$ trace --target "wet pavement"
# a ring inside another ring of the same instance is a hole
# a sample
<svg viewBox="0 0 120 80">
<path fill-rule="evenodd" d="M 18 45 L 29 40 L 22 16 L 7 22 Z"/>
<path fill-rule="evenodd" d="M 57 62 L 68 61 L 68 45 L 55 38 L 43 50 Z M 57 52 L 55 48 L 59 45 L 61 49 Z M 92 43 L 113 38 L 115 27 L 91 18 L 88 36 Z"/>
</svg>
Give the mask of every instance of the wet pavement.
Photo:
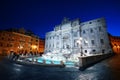
<svg viewBox="0 0 120 80">
<path fill-rule="evenodd" d="M 23 65 L 12 63 L 6 59 L 1 60 L 0 63 L 0 80 L 120 80 L 120 55 L 118 56 L 114 56 L 101 62 L 94 65 L 88 68 L 84 71 L 79 71 L 78 69 L 74 68 L 65 68 L 53 67 L 49 67 L 33 66 Z"/>
</svg>

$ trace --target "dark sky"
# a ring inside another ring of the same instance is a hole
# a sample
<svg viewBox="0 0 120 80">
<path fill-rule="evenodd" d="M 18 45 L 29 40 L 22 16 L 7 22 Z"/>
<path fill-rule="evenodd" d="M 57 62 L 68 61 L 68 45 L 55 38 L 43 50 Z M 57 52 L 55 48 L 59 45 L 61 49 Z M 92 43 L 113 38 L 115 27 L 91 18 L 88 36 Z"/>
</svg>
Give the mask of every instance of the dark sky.
<svg viewBox="0 0 120 80">
<path fill-rule="evenodd" d="M 75 19 L 79 17 L 82 22 L 97 18 L 104 17 L 105 17 L 107 22 L 108 32 L 116 36 L 120 36 L 120 4 L 119 0 L 0 0 L 0 29 L 4 29 L 14 27 L 19 27 L 17 28 L 23 27 L 26 29 L 30 29 L 35 33 L 38 35 L 43 38 L 45 37 L 45 33 L 53 30 L 54 26 L 60 24 L 62 19 L 65 17 L 69 18 L 70 20 Z"/>
</svg>

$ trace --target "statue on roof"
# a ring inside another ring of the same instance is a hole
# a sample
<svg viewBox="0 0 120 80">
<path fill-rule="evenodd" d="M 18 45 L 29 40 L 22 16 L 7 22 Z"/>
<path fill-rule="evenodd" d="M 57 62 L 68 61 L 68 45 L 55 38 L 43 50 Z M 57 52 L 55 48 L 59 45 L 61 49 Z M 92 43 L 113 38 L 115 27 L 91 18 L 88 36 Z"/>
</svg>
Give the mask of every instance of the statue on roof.
<svg viewBox="0 0 120 80">
<path fill-rule="evenodd" d="M 69 22 L 69 18 L 64 17 L 63 21 L 62 19 L 62 24 L 64 24 Z"/>
</svg>

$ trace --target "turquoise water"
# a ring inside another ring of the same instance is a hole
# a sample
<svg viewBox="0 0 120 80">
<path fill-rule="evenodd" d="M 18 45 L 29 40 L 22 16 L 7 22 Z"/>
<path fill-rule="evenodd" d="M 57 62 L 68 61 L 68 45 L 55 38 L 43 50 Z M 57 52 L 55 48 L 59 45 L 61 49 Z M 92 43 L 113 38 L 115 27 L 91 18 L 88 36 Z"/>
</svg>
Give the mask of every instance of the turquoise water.
<svg viewBox="0 0 120 80">
<path fill-rule="evenodd" d="M 38 61 L 36 62 L 42 63 L 45 61 L 42 59 L 38 59 Z"/>
<path fill-rule="evenodd" d="M 53 64 L 51 63 L 56 64 L 61 64 L 61 62 L 59 61 L 55 61 L 46 59 L 46 60 L 42 58 L 37 58 L 37 62 L 40 63 L 44 63 L 44 60 L 46 64 Z M 65 67 L 74 67 L 75 65 L 75 63 L 70 61 L 66 61 L 64 64 L 67 66 Z M 31 61 L 32 61 L 32 58 L 27 58 Z"/>
<path fill-rule="evenodd" d="M 49 60 L 45 60 L 45 63 L 48 64 L 53 64 L 51 63 L 56 64 L 61 64 L 60 61 L 55 61 Z M 38 61 L 39 63 L 43 63 L 44 61 L 44 59 L 39 58 Z"/>
<path fill-rule="evenodd" d="M 50 60 L 45 60 L 46 65 L 47 64 L 51 64 L 53 62 Z"/>
<path fill-rule="evenodd" d="M 61 64 L 60 61 L 53 61 L 54 64 Z"/>
<path fill-rule="evenodd" d="M 66 61 L 68 62 L 64 63 L 66 66 L 67 67 L 74 67 L 75 65 L 75 63 L 70 61 Z"/>
</svg>

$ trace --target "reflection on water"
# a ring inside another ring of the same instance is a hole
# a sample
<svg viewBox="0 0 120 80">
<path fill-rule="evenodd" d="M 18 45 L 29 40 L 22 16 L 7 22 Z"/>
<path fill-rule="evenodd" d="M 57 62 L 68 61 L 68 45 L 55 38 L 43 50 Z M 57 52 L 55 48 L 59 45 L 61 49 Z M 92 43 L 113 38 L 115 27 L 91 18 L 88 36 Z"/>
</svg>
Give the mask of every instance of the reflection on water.
<svg viewBox="0 0 120 80">
<path fill-rule="evenodd" d="M 120 80 L 119 75 L 120 77 L 120 56 L 116 56 L 101 62 L 93 66 L 88 68 L 84 71 L 80 71 L 76 68 L 64 68 L 52 67 L 48 67 L 32 66 L 22 65 L 11 63 L 10 62 L 6 60 L 0 61 L 0 80 Z"/>
</svg>

